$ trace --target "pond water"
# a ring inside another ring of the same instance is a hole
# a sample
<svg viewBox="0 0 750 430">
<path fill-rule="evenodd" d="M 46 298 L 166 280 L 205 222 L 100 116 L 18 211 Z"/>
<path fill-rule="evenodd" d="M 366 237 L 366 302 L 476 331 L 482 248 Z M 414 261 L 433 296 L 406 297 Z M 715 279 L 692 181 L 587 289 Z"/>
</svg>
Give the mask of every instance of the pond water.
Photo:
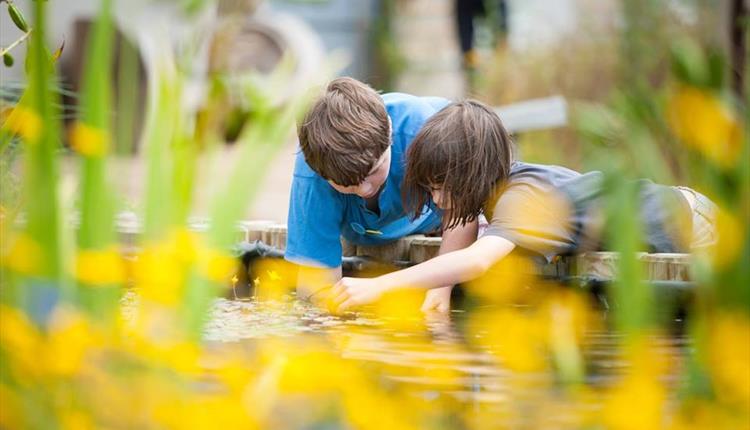
<svg viewBox="0 0 750 430">
<path fill-rule="evenodd" d="M 205 340 L 213 348 L 242 348 L 250 358 L 265 342 L 282 339 L 290 345 L 303 345 L 311 340 L 323 340 L 329 351 L 362 369 L 390 391 L 434 407 L 428 428 L 589 428 L 591 417 L 601 413 L 606 392 L 628 372 L 628 362 L 622 359 L 620 347 L 624 337 L 609 328 L 608 316 L 603 311 L 593 311 L 587 317 L 589 322 L 580 334 L 578 344 L 584 371 L 582 379 L 574 384 L 565 384 L 555 369 L 553 352 L 539 346 L 551 342 L 534 331 L 533 324 L 519 325 L 512 319 L 493 319 L 493 315 L 513 314 L 524 315 L 528 310 L 519 305 L 477 307 L 470 310 L 455 310 L 446 315 L 415 315 L 395 322 L 369 313 L 349 314 L 340 318 L 291 297 L 287 300 L 271 302 L 220 299 L 216 301 L 205 329 Z M 673 401 L 682 384 L 683 366 L 691 345 L 678 322 L 675 334 L 654 335 L 652 342 L 659 356 L 668 363 L 656 377 Z M 340 428 L 334 424 L 312 428 Z"/>
</svg>

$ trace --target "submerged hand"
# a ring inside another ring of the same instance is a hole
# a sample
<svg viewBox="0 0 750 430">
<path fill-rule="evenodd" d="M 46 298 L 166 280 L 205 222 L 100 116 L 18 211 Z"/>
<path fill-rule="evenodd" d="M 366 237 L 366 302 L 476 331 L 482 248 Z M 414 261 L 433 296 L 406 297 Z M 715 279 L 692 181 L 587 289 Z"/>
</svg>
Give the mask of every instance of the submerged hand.
<svg viewBox="0 0 750 430">
<path fill-rule="evenodd" d="M 452 285 L 447 287 L 444 287 L 432 289 L 427 292 L 423 303 L 421 309 L 424 312 L 436 311 L 441 312 L 448 312 L 450 309 L 450 304 Z"/>
<path fill-rule="evenodd" d="M 332 288 L 331 293 L 332 301 L 338 313 L 353 307 L 369 304 L 378 300 L 385 290 L 378 285 L 374 279 L 362 278 L 354 278 L 344 277 Z"/>
</svg>

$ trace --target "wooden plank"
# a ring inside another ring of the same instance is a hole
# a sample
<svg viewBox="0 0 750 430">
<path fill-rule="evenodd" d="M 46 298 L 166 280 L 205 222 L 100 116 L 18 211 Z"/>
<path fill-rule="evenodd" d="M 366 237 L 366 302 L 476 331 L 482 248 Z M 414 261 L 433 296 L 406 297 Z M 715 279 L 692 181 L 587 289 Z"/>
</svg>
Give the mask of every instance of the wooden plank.
<svg viewBox="0 0 750 430">
<path fill-rule="evenodd" d="M 253 242 L 257 240 L 261 240 L 262 238 L 263 231 L 272 225 L 277 224 L 273 221 L 267 220 L 255 220 L 251 221 L 242 221 L 238 222 L 239 227 L 245 231 L 245 241 L 249 242 Z"/>
<path fill-rule="evenodd" d="M 286 247 L 287 229 L 286 224 L 281 224 L 275 223 L 263 227 L 261 234 L 261 241 L 266 244 L 279 250 L 284 251 Z"/>
<path fill-rule="evenodd" d="M 378 261 L 386 263 L 390 263 L 406 261 L 410 261 L 410 250 L 412 242 L 419 236 L 408 236 L 393 242 L 380 245 L 369 246 L 357 245 L 356 255 L 369 257 Z"/>
<path fill-rule="evenodd" d="M 690 264 L 690 256 L 687 254 L 665 253 L 655 253 L 653 254 L 644 254 L 640 259 L 644 262 L 646 267 L 645 274 L 649 280 L 674 281 L 691 281 Z"/>
<path fill-rule="evenodd" d="M 442 241 L 442 237 L 428 237 L 421 235 L 416 237 L 412 240 L 409 252 L 409 260 L 414 264 L 418 264 L 428 260 L 438 255 L 439 249 Z"/>
</svg>

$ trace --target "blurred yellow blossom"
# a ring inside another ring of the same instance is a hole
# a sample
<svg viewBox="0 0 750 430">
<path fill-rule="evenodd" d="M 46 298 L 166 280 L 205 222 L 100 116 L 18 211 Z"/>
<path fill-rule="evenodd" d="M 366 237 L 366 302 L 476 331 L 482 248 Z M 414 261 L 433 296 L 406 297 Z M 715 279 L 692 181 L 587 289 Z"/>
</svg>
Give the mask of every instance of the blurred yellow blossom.
<svg viewBox="0 0 750 430">
<path fill-rule="evenodd" d="M 10 357 L 9 364 L 14 373 L 21 378 L 38 375 L 41 370 L 38 361 L 42 356 L 43 338 L 41 333 L 31 322 L 23 312 L 6 305 L 0 305 L 0 345 L 6 357 Z"/>
<path fill-rule="evenodd" d="M 424 321 L 424 314 L 421 312 L 420 307 L 424 299 L 424 290 L 416 288 L 405 288 L 403 289 L 389 291 L 382 295 L 374 304 L 373 309 L 377 317 L 383 319 L 385 323 L 394 328 L 402 326 L 413 329 L 416 322 L 421 327 Z"/>
<path fill-rule="evenodd" d="M 116 247 L 110 247 L 102 250 L 87 249 L 79 250 L 76 261 L 76 279 L 85 284 L 91 286 L 97 286 L 119 284 L 125 282 L 125 270 L 123 258 Z"/>
<path fill-rule="evenodd" d="M 535 273 L 536 268 L 533 261 L 518 254 L 512 253 L 501 260 L 482 276 L 467 283 L 466 288 L 467 293 L 475 296 L 487 302 L 498 304 L 506 304 L 522 298 L 530 293 L 537 280 Z"/>
<path fill-rule="evenodd" d="M 718 397 L 727 401 L 750 409 L 750 318 L 745 314 L 737 312 L 729 313 L 725 312 L 719 314 L 709 322 L 708 348 L 707 350 L 709 370 L 713 377 Z"/>
<path fill-rule="evenodd" d="M 740 154 L 743 135 L 742 127 L 735 115 L 717 96 L 707 91 L 693 87 L 682 86 L 677 89 L 668 102 L 667 113 L 668 121 L 672 130 L 685 144 L 701 153 L 715 163 L 723 167 L 730 167 L 736 165 Z"/>
<path fill-rule="evenodd" d="M 63 376 L 72 376 L 78 372 L 83 364 L 87 354 L 95 348 L 101 347 L 104 343 L 102 335 L 96 332 L 90 322 L 81 314 L 69 308 L 57 308 L 52 318 L 43 356 L 47 370 L 56 375 Z"/>
<path fill-rule="evenodd" d="M 7 116 L 1 127 L 22 137 L 28 144 L 35 144 L 40 136 L 42 124 L 39 115 L 33 109 L 20 105 L 16 105 Z"/>
<path fill-rule="evenodd" d="M 271 281 L 278 281 L 282 279 L 282 277 L 274 270 L 268 270 L 267 272 L 268 276 Z"/>
<path fill-rule="evenodd" d="M 16 429 L 27 428 L 24 418 L 21 401 L 15 390 L 1 382 L 0 384 L 0 403 L 3 407 L 0 407 L 0 428 L 7 429 Z"/>
<path fill-rule="evenodd" d="M 744 240 L 745 234 L 746 224 L 740 221 L 736 215 L 721 208 L 719 208 L 716 215 L 716 232 L 718 239 L 715 245 L 710 248 L 710 251 L 714 265 L 719 269 L 724 268 L 736 262 L 742 252 L 744 246 L 747 246 Z"/>
<path fill-rule="evenodd" d="M 240 393 L 251 382 L 258 369 L 252 369 L 247 362 L 240 360 L 237 353 L 227 357 L 227 361 L 212 371 L 222 383 L 223 382 L 231 392 Z"/>
<path fill-rule="evenodd" d="M 178 430 L 185 429 L 246 429 L 251 430 L 257 428 L 250 416 L 237 397 L 204 394 L 192 396 L 181 403 L 171 399 L 167 399 L 155 409 L 155 420 L 166 428 Z"/>
<path fill-rule="evenodd" d="M 70 139 L 71 145 L 74 150 L 82 155 L 89 157 L 100 157 L 106 154 L 109 144 L 109 140 L 106 132 L 98 128 L 93 127 L 81 122 L 76 122 L 72 127 L 70 134 Z"/>
<path fill-rule="evenodd" d="M 750 412 L 747 408 L 744 414 L 738 414 L 730 408 L 720 407 L 714 403 L 706 400 L 698 400 L 692 399 L 681 403 L 679 412 L 670 424 L 669 430 L 733 430 L 746 429 L 750 428 Z"/>
<path fill-rule="evenodd" d="M 61 411 L 60 422 L 60 430 L 94 430 L 97 428 L 91 416 L 79 410 L 65 409 Z"/>
<path fill-rule="evenodd" d="M 174 228 L 167 236 L 164 245 L 172 248 L 178 260 L 183 263 L 192 263 L 196 261 L 204 246 L 201 239 L 198 234 L 185 228 Z"/>
<path fill-rule="evenodd" d="M 624 347 L 624 360 L 629 366 L 621 380 L 611 389 L 605 399 L 603 411 L 603 419 L 608 428 L 614 430 L 653 430 L 665 428 L 665 409 L 667 397 L 667 391 L 660 379 L 666 370 L 668 363 L 666 359 L 644 333 L 635 338 L 630 340 Z"/>
<path fill-rule="evenodd" d="M 523 372 L 541 371 L 547 368 L 546 355 L 549 323 L 545 314 L 538 310 L 521 310 L 513 308 L 477 312 L 469 321 L 469 329 L 474 341 L 487 348 L 501 360 L 502 364 L 512 370 Z"/>
<path fill-rule="evenodd" d="M 356 383 L 356 371 L 349 364 L 333 353 L 320 348 L 307 347 L 302 351 L 288 354 L 285 358 L 279 381 L 279 388 L 282 392 L 293 393 L 310 393 L 336 391 L 347 384 Z"/>
<path fill-rule="evenodd" d="M 41 271 L 43 263 L 43 250 L 39 244 L 27 234 L 20 234 L 11 239 L 11 246 L 6 253 L 2 255 L 0 260 L 3 266 L 5 266 L 16 272 L 27 275 L 37 274 Z"/>
<path fill-rule="evenodd" d="M 225 252 L 220 251 L 216 249 L 204 248 L 200 252 L 199 270 L 202 275 L 207 279 L 220 284 L 225 284 L 228 279 L 235 274 L 239 263 L 237 259 Z"/>
<path fill-rule="evenodd" d="M 279 300 L 296 289 L 297 275 L 297 269 L 293 264 L 284 260 L 274 259 L 263 259 L 254 263 L 250 271 L 257 276 L 253 283 L 256 288 L 255 295 L 262 300 Z"/>
<path fill-rule="evenodd" d="M 179 258 L 178 251 L 168 242 L 161 242 L 146 245 L 138 255 L 134 267 L 135 283 L 143 297 L 156 302 L 173 305 L 177 303 L 182 297 L 184 274 L 185 269 Z"/>
</svg>

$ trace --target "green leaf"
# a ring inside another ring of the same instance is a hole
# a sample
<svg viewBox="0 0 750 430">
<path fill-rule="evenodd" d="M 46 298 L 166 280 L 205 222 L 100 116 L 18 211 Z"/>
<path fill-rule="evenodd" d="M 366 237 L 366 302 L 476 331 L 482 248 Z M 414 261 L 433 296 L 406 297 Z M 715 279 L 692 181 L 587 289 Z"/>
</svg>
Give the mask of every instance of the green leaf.
<svg viewBox="0 0 750 430">
<path fill-rule="evenodd" d="M 12 3 L 8 2 L 8 13 L 12 21 L 13 21 L 17 28 L 24 32 L 29 32 L 29 26 L 20 10 Z"/>
<path fill-rule="evenodd" d="M 672 67 L 674 75 L 681 81 L 691 85 L 703 87 L 709 82 L 709 73 L 706 66 L 706 59 L 703 51 L 696 43 L 691 40 L 684 40 L 674 44 L 672 51 Z"/>
<path fill-rule="evenodd" d="M 707 66 L 707 84 L 711 89 L 720 90 L 724 86 L 726 75 L 725 59 L 723 54 L 718 49 L 712 49 L 708 51 Z"/>
</svg>

